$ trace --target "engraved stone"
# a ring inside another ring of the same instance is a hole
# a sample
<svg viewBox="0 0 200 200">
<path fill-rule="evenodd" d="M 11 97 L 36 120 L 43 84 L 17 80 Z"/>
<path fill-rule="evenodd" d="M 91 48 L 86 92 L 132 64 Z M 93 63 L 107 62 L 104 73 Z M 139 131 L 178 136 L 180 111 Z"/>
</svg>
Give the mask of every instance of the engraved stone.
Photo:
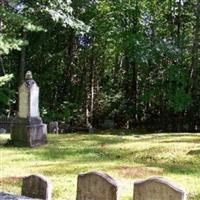
<svg viewBox="0 0 200 200">
<path fill-rule="evenodd" d="M 42 119 L 40 118 L 39 109 L 39 88 L 36 83 L 32 78 L 32 74 L 29 70 L 25 75 L 25 80 L 21 86 L 19 88 L 19 108 L 18 117 L 16 121 L 11 130 L 11 140 L 14 145 L 20 145 L 33 147 L 42 145 L 47 143 L 47 132 L 46 125 L 42 123 Z"/>
<path fill-rule="evenodd" d="M 40 200 L 42 199 L 31 198 L 23 196 L 20 196 L 12 194 L 1 192 L 0 193 L 0 200 Z"/>
<path fill-rule="evenodd" d="M 29 99 L 29 91 L 25 84 L 23 84 L 19 89 L 19 112 L 18 114 L 20 118 L 27 118 L 29 113 L 28 103 Z"/>
<path fill-rule="evenodd" d="M 44 200 L 51 200 L 52 192 L 52 185 L 50 181 L 45 177 L 41 175 L 33 175 L 26 177 L 23 179 L 22 190 L 22 195 L 24 196 L 41 199 Z"/>
<path fill-rule="evenodd" d="M 134 200 L 186 200 L 186 194 L 185 190 L 177 186 L 173 183 L 170 182 L 165 179 L 158 177 L 153 177 L 146 180 L 140 181 L 134 183 Z"/>
<path fill-rule="evenodd" d="M 39 117 L 39 89 L 37 85 L 35 84 L 34 84 L 31 89 L 30 96 L 30 117 Z"/>
<path fill-rule="evenodd" d="M 53 121 L 49 123 L 49 132 L 55 133 L 58 134 L 59 130 L 58 122 L 57 121 Z"/>
<path fill-rule="evenodd" d="M 2 134 L 6 133 L 6 129 L 2 128 L 0 128 L 0 134 Z"/>
<path fill-rule="evenodd" d="M 18 115 L 20 118 L 35 117 L 39 117 L 39 88 L 34 80 L 30 79 L 26 79 L 26 80 L 19 88 L 19 111 Z"/>
<path fill-rule="evenodd" d="M 116 183 L 114 179 L 113 179 L 108 175 L 103 173 L 95 172 L 88 172 L 90 173 L 81 174 L 80 173 L 78 177 L 77 190 L 77 195 L 76 200 L 117 200 L 118 198 L 118 188 Z"/>
</svg>

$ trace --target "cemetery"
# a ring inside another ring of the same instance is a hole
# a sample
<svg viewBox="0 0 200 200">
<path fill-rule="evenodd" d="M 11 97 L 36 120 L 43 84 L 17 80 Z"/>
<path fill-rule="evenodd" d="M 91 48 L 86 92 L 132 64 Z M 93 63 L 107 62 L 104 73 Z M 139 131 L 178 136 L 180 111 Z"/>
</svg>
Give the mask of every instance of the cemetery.
<svg viewBox="0 0 200 200">
<path fill-rule="evenodd" d="M 16 0 L 0 0 L 0 200 L 200 200 L 200 45 L 200 0 L 165 0 L 161 1 L 137 0 L 76 0 L 36 0 L 32 1 Z"/>
<path fill-rule="evenodd" d="M 179 135 L 160 134 L 152 135 L 122 133 L 115 131 L 112 134 L 103 130 L 104 134 L 97 132 L 96 133 L 82 134 L 72 133 L 68 136 L 59 134 L 59 126 L 58 122 L 50 122 L 48 129 L 51 134 L 47 134 L 47 125 L 43 124 L 39 112 L 39 88 L 34 80 L 30 71 L 28 71 L 22 84 L 19 88 L 19 112 L 12 126 L 10 135 L 3 133 L 1 139 L 1 144 L 3 148 L 3 153 L 1 166 L 3 175 L 1 179 L 2 191 L 0 194 L 0 199 L 5 200 L 41 199 L 48 200 L 54 199 L 99 200 L 117 200 L 121 199 L 148 200 L 189 200 L 198 198 L 199 194 L 197 189 L 197 195 L 196 196 L 190 192 L 160 176 L 177 174 L 173 170 L 180 170 L 181 176 L 176 177 L 178 180 L 184 177 L 184 173 L 194 169 L 179 163 L 184 156 L 188 157 L 192 160 L 191 155 L 195 156 L 194 143 L 199 140 L 199 135 L 195 134 L 191 135 L 183 134 L 180 141 Z M 103 172 L 97 172 L 104 170 L 116 176 L 120 176 L 120 180 L 116 181 L 109 175 Z M 178 142 L 186 143 L 191 142 L 192 143 L 183 148 Z M 194 187 L 194 179 L 192 185 L 188 184 L 184 181 L 186 188 Z M 45 175 L 54 178 L 54 185 Z M 44 175 L 24 175 L 28 173 L 39 173 Z M 172 162 L 171 171 L 166 166 L 170 167 L 168 162 Z M 9 151 L 14 151 L 13 157 L 9 155 Z M 5 178 L 5 174 L 14 174 L 11 176 Z M 198 170 L 196 187 L 198 188 Z M 184 151 L 187 146 L 189 152 Z M 86 173 L 80 173 L 83 169 Z M 66 183 L 70 187 L 65 188 Z M 73 177 L 78 174 L 78 178 Z M 138 144 L 143 143 L 141 147 Z M 197 159 L 196 164 L 200 161 Z M 139 178 L 144 180 L 136 180 Z M 179 165 L 178 169 L 175 168 Z"/>
<path fill-rule="evenodd" d="M 98 134 L 79 133 L 65 134 L 48 134 L 48 144 L 37 148 L 23 147 L 11 147 L 3 146 L 9 137 L 8 133 L 1 135 L 1 152 L 2 156 L 1 186 L 1 192 L 9 193 L 17 195 L 21 195 L 22 182 L 23 178 L 32 174 L 41 174 L 48 178 L 52 184 L 52 199 L 61 200 L 76 200 L 78 175 L 82 173 L 85 173 L 94 171 L 106 173 L 114 179 L 118 187 L 118 199 L 125 200 L 133 200 L 134 183 L 139 191 L 134 193 L 137 195 L 142 193 L 149 195 L 147 190 L 154 191 L 149 185 L 145 186 L 145 192 L 141 192 L 140 185 L 140 181 L 153 177 L 162 177 L 175 185 L 178 190 L 183 188 L 187 196 L 186 200 L 198 200 L 200 196 L 199 179 L 199 136 L 198 134 L 180 134 L 163 134 L 141 134 L 126 132 L 126 135 L 122 135 L 117 131 L 107 131 L 103 135 L 100 131 Z M 90 187 L 93 183 L 89 179 L 84 191 L 93 191 Z M 79 182 L 84 184 L 84 177 L 80 175 Z M 162 192 L 166 188 L 161 188 Z M 102 188 L 102 185 L 97 186 Z M 105 193 L 99 192 L 103 195 Z M 171 198 L 166 197 L 167 200 Z M 180 199 L 184 199 L 182 196 Z"/>
</svg>

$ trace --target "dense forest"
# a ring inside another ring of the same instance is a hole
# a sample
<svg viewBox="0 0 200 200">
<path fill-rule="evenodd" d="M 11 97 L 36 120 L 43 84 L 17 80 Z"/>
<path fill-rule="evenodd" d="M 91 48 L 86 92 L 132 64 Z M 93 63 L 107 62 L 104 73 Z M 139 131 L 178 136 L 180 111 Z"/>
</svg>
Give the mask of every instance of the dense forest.
<svg viewBox="0 0 200 200">
<path fill-rule="evenodd" d="M 105 119 L 115 120 L 115 128 L 133 128 L 160 131 L 200 131 L 200 125 L 200 0 L 72 0 L 0 0 L 0 116 L 15 116 L 18 108 L 18 87 L 22 82 L 26 71 L 31 70 L 36 81 L 40 87 L 40 108 L 42 117 L 48 122 L 54 120 L 75 126 L 85 126 L 100 127 Z"/>
</svg>

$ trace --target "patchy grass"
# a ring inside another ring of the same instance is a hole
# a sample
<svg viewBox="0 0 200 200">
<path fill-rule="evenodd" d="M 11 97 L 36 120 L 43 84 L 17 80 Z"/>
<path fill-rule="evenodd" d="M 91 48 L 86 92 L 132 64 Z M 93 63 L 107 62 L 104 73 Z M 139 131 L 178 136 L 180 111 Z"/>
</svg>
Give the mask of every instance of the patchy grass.
<svg viewBox="0 0 200 200">
<path fill-rule="evenodd" d="M 118 181 L 120 192 L 121 200 L 131 200 L 133 191 L 133 182 L 137 179 L 143 179 L 152 176 L 163 176 L 176 182 L 186 188 L 189 193 L 189 200 L 200 200 L 200 134 L 138 134 L 130 133 L 127 135 L 123 133 L 118 135 L 114 132 L 106 132 L 106 134 L 82 134 L 58 135 L 49 135 L 49 144 L 35 149 L 11 147 L 4 147 L 3 145 L 9 137 L 8 135 L 0 135 L 1 159 L 1 172 L 0 183 L 2 191 L 20 194 L 21 181 L 23 176 L 34 174 L 43 174 L 49 177 L 54 186 L 53 199 L 58 200 L 75 200 L 77 176 L 80 172 L 86 172 L 95 170 L 106 172 Z"/>
</svg>

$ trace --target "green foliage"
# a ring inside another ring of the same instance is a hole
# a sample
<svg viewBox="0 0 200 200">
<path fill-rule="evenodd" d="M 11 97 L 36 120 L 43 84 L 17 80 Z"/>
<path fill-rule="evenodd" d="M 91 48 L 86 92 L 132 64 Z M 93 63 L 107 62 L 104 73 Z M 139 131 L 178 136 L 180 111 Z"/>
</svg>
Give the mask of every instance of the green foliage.
<svg viewBox="0 0 200 200">
<path fill-rule="evenodd" d="M 43 10 L 49 13 L 54 21 L 57 22 L 61 22 L 64 27 L 69 26 L 73 28 L 79 32 L 86 32 L 89 30 L 89 26 L 86 25 L 81 21 L 77 19 L 73 16 L 73 9 L 70 4 L 71 4 L 71 0 L 69 0 L 66 2 L 64 2 L 60 0 L 53 0 L 49 1 L 49 7 L 47 7 Z"/>
<path fill-rule="evenodd" d="M 177 89 L 174 94 L 172 92 L 172 94 L 169 98 L 169 107 L 173 109 L 176 112 L 182 112 L 182 111 L 187 109 L 190 105 L 191 106 L 192 101 L 191 96 L 188 95 L 183 88 L 181 90 L 181 87 L 178 91 Z"/>
<path fill-rule="evenodd" d="M 8 90 L 8 82 L 12 80 L 13 76 L 13 74 L 7 74 L 3 76 L 0 76 L 0 106 L 1 104 L 0 111 L 0 115 L 7 115 L 5 114 L 9 113 L 9 105 L 11 100 L 10 98 L 11 94 L 10 96 L 11 91 Z"/>
<path fill-rule="evenodd" d="M 4 85 L 13 78 L 13 75 L 11 74 L 7 75 L 9 74 L 2 76 L 0 76 L 0 87 Z"/>
<path fill-rule="evenodd" d="M 20 50 L 25 44 L 26 54 L 26 65 L 25 70 L 32 70 L 35 78 L 41 88 L 41 105 L 44 116 L 48 121 L 52 118 L 67 122 L 73 122 L 78 124 L 89 123 L 97 126 L 107 117 L 111 116 L 119 121 L 117 122 L 118 127 L 125 127 L 129 123 L 131 129 L 137 124 L 150 124 L 149 120 L 163 127 L 158 129 L 168 129 L 167 123 L 176 130 L 180 127 L 182 128 L 186 125 L 192 129 L 199 126 L 200 118 L 198 112 L 200 108 L 199 87 L 199 62 L 198 58 L 199 52 L 199 38 L 195 31 L 199 33 L 197 0 L 187 1 L 151 1 L 145 0 L 139 1 L 121 0 L 111 1 L 107 0 L 95 1 L 82 0 L 78 1 L 44 0 L 28 1 L 24 2 L 19 10 L 19 1 L 12 1 L 11 7 L 5 4 L 0 6 L 3 24 L 0 40 L 0 54 L 10 54 L 3 57 L 6 73 L 12 73 L 16 76 L 15 84 L 18 77 L 17 67 L 19 66 L 19 53 L 11 50 Z M 27 33 L 27 42 L 23 38 L 23 32 Z M 16 105 L 12 105 L 10 110 L 16 110 Z M 11 89 L 17 90 L 13 82 Z M 194 115 L 196 120 L 191 120 Z M 173 122 L 181 123 L 179 125 Z M 177 121 L 182 116 L 181 120 Z"/>
<path fill-rule="evenodd" d="M 23 40 L 18 39 L 18 40 L 14 38 L 10 38 L 5 36 L 0 36 L 0 55 L 3 54 L 8 54 L 10 50 L 16 49 L 14 50 L 20 50 L 21 48 L 25 43 Z"/>
</svg>

